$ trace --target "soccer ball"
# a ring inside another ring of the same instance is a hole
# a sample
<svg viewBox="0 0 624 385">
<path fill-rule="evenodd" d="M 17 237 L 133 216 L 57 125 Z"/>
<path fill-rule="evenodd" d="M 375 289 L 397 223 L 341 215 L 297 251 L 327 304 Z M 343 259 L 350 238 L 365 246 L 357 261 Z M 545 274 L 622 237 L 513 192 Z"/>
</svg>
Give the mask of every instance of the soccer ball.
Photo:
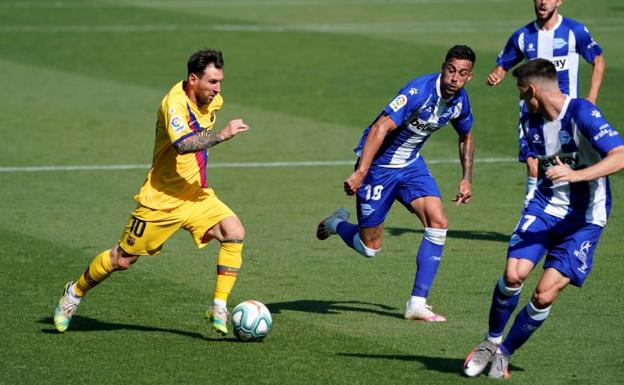
<svg viewBox="0 0 624 385">
<path fill-rule="evenodd" d="M 271 330 L 272 324 L 272 319 L 271 314 L 265 305 L 257 301 L 251 300 L 247 300 L 237 305 L 231 312 L 231 320 L 234 335 L 242 342 L 260 341 L 268 335 Z"/>
</svg>

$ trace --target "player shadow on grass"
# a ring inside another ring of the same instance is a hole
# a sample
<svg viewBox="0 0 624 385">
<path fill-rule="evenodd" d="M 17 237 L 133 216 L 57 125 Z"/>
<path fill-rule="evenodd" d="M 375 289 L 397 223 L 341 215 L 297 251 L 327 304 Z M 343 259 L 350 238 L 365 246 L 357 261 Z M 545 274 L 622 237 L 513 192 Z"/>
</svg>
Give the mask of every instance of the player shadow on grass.
<svg viewBox="0 0 624 385">
<path fill-rule="evenodd" d="M 454 373 L 461 375 L 464 362 L 464 358 L 431 357 L 419 355 L 397 354 L 380 354 L 358 353 L 337 353 L 337 356 L 357 358 L 359 359 L 364 358 L 386 360 L 394 360 L 410 362 L 418 362 L 422 364 L 425 369 L 446 373 Z M 525 371 L 521 368 L 510 363 L 509 366 L 510 371 Z"/>
<path fill-rule="evenodd" d="M 71 321 L 71 325 L 68 332 L 85 332 L 102 331 L 129 330 L 143 332 L 168 333 L 185 337 L 196 338 L 208 341 L 221 342 L 235 342 L 236 338 L 209 338 L 199 333 L 181 330 L 162 328 L 147 326 L 107 322 L 98 320 L 94 318 L 79 316 L 74 316 Z M 39 319 L 38 323 L 53 326 L 49 328 L 41 328 L 42 333 L 55 334 L 61 334 L 54 329 L 52 316 Z M 207 333 L 210 333 L 208 325 L 206 327 Z"/>
<path fill-rule="evenodd" d="M 474 231 L 452 230 L 449 229 L 447 233 L 447 238 L 456 238 L 472 240 L 478 240 L 500 242 L 508 243 L 510 236 L 510 234 L 491 231 Z M 423 233 L 422 229 L 388 227 L 385 230 L 392 235 L 399 236 L 405 233 Z"/>
<path fill-rule="evenodd" d="M 325 314 L 338 314 L 342 312 L 360 312 L 369 313 L 392 317 L 403 318 L 403 315 L 395 312 L 396 308 L 382 304 L 373 303 L 358 301 L 335 301 L 313 300 L 297 300 L 293 301 L 265 304 L 273 314 L 280 313 L 284 310 L 298 311 L 303 312 Z"/>
</svg>

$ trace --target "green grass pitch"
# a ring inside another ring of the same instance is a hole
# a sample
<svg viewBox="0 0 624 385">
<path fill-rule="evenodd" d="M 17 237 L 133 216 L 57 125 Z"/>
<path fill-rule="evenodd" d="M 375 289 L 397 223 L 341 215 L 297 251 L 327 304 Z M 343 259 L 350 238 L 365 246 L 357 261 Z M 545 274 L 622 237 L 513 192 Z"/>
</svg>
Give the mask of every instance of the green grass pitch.
<svg viewBox="0 0 624 385">
<path fill-rule="evenodd" d="M 498 88 L 487 88 L 484 79 L 510 32 L 533 18 L 530 1 L 488 0 L 278 0 L 84 1 L 0 0 L 0 287 L 2 294 L 0 344 L 0 384 L 197 384 L 404 384 L 490 384 L 487 378 L 470 379 L 460 376 L 463 359 L 485 332 L 491 291 L 504 266 L 507 241 L 520 211 L 524 186 L 524 168 L 514 161 L 517 92 L 511 78 Z M 221 48 L 225 56 L 224 108 L 218 116 L 217 129 L 231 118 L 244 117 L 253 130 L 211 151 L 212 164 L 288 162 L 291 166 L 211 168 L 208 176 L 220 197 L 241 216 L 247 231 L 243 268 L 229 305 L 248 299 L 262 300 L 272 311 L 275 328 L 262 344 L 246 344 L 212 334 L 201 315 L 211 299 L 214 282 L 216 245 L 197 251 L 187 233 L 176 234 L 157 257 L 144 257 L 127 272 L 117 273 L 86 297 L 66 334 L 54 333 L 51 314 L 65 282 L 78 276 L 96 253 L 114 244 L 134 204 L 132 198 L 145 178 L 146 168 L 79 170 L 55 170 L 56 166 L 145 165 L 151 162 L 156 107 L 170 86 L 185 76 L 185 62 L 190 53 L 205 46 Z M 450 202 L 460 176 L 460 165 L 441 161 L 457 158 L 456 134 L 448 127 L 435 134 L 423 149 L 448 204 L 449 236 L 430 302 L 450 320 L 442 325 L 403 321 L 402 312 L 411 287 L 422 226 L 397 204 L 387 221 L 383 251 L 371 261 L 344 247 L 336 237 L 320 243 L 313 237 L 317 222 L 341 204 L 353 209 L 354 202 L 342 194 L 342 181 L 350 173 L 352 152 L 362 130 L 408 79 L 438 70 L 448 47 L 458 43 L 471 45 L 477 52 L 475 75 L 468 85 L 475 116 L 476 159 L 472 203 L 456 209 Z M 583 290 L 569 288 L 560 296 L 547 322 L 511 360 L 512 382 L 520 384 L 617 384 L 624 376 L 624 302 L 622 298 L 624 207 L 624 177 L 612 177 L 613 211 L 595 258 L 594 269 Z M 585 22 L 605 51 L 607 72 L 598 104 L 614 127 L 624 128 L 621 91 L 624 80 L 624 8 L 620 0 L 564 1 L 561 13 Z M 581 89 L 587 91 L 589 66 L 582 64 Z M 535 276 L 527 283 L 521 302 L 526 304 L 535 283 Z M 338 160 L 337 165 L 303 166 L 296 163 Z M 29 172 L 29 166 L 53 167 Z"/>
</svg>

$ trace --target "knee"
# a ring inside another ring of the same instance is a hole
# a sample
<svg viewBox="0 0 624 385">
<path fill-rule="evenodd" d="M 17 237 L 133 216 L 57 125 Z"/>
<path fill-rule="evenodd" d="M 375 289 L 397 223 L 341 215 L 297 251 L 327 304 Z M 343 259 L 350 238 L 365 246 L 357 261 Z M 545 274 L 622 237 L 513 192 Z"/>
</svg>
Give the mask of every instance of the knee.
<svg viewBox="0 0 624 385">
<path fill-rule="evenodd" d="M 130 254 L 124 251 L 121 247 L 117 246 L 111 250 L 111 265 L 114 270 L 126 270 L 134 263 L 138 260 L 139 256 Z"/>
<path fill-rule="evenodd" d="M 364 243 L 360 238 L 359 234 L 356 234 L 353 241 L 353 245 L 355 250 L 360 254 L 368 258 L 374 258 L 381 249 L 381 241 L 376 241 L 368 242 L 368 244 Z"/>
<path fill-rule="evenodd" d="M 509 271 L 505 271 L 504 277 L 504 281 L 505 285 L 511 288 L 516 288 L 522 286 L 524 279 L 524 278 L 519 275 L 516 271 L 511 271 L 507 270 Z"/>
<path fill-rule="evenodd" d="M 448 219 L 444 216 L 440 216 L 442 217 L 435 218 L 431 218 L 429 222 L 429 226 L 428 227 L 437 229 L 441 229 L 445 230 L 448 229 Z"/>
<path fill-rule="evenodd" d="M 245 229 L 238 217 L 234 217 L 234 219 L 226 226 L 222 226 L 222 235 L 224 239 L 233 240 L 239 240 L 242 242 L 245 236 Z"/>
<path fill-rule="evenodd" d="M 531 302 L 532 302 L 534 306 L 538 309 L 544 309 L 550 306 L 554 302 L 555 294 L 551 291 L 545 291 L 537 289 L 533 294 Z"/>
</svg>

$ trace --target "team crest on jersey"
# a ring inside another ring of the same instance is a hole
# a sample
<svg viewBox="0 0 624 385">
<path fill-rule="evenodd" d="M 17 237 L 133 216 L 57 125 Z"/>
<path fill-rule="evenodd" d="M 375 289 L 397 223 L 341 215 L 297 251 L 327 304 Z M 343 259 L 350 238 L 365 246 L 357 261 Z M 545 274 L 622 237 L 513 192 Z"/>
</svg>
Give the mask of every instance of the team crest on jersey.
<svg viewBox="0 0 624 385">
<path fill-rule="evenodd" d="M 559 133 L 559 137 L 561 144 L 565 145 L 570 143 L 571 139 L 571 137 L 569 133 L 567 131 L 561 130 Z"/>
<path fill-rule="evenodd" d="M 395 112 L 399 111 L 399 110 L 407 104 L 407 98 L 406 96 L 401 94 L 396 97 L 389 105 L 391 109 Z"/>
<path fill-rule="evenodd" d="M 184 122 L 182 118 L 178 116 L 172 116 L 170 120 L 170 125 L 175 133 L 179 132 L 183 130 L 185 126 Z"/>
<path fill-rule="evenodd" d="M 559 49 L 564 47 L 568 44 L 567 41 L 561 38 L 555 38 L 553 42 L 553 45 L 555 49 Z"/>
</svg>

